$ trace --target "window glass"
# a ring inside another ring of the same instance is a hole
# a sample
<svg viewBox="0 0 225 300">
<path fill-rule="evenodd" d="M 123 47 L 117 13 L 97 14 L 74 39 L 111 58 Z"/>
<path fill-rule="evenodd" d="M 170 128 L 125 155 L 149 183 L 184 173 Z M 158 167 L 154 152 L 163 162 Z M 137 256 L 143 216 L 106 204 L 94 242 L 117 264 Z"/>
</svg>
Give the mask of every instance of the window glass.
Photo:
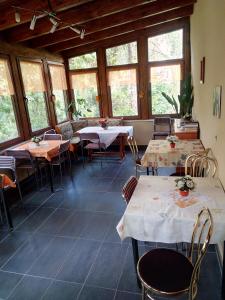
<svg viewBox="0 0 225 300">
<path fill-rule="evenodd" d="M 107 65 L 110 66 L 121 65 L 137 63 L 137 42 L 133 42 L 131 43 L 125 44 L 118 46 L 106 49 L 106 53 Z"/>
<path fill-rule="evenodd" d="M 180 93 L 180 87 L 181 73 L 180 75 L 181 68 L 180 64 L 173 64 L 175 65 L 159 66 L 150 68 L 151 93 L 152 114 L 172 114 L 176 113 L 172 107 L 162 95 L 162 91 L 171 96 L 173 95 L 179 105 L 177 97 Z"/>
<path fill-rule="evenodd" d="M 113 116 L 134 116 L 138 115 L 137 100 L 137 88 L 136 69 L 127 69 L 123 70 L 117 70 L 109 71 L 108 75 L 109 77 L 109 87 L 112 104 L 112 110 Z"/>
<path fill-rule="evenodd" d="M 67 86 L 66 82 L 65 71 L 64 67 L 59 65 L 49 65 L 51 77 L 52 87 L 52 92 L 55 97 L 54 99 L 55 109 L 56 114 L 58 123 L 66 120 L 67 118 L 67 113 L 66 98 L 65 100 L 66 94 Z"/>
<path fill-rule="evenodd" d="M 19 135 L 17 125 L 14 107 L 14 99 L 13 94 L 14 96 L 14 91 L 12 83 L 12 79 L 10 73 L 7 59 L 4 59 L 0 58 L 0 142 L 2 142 L 16 138 Z"/>
<path fill-rule="evenodd" d="M 90 53 L 83 55 L 75 57 L 69 59 L 69 68 L 70 70 L 77 69 L 96 68 L 97 66 L 97 61 L 96 52 L 92 52 L 94 53 Z"/>
<path fill-rule="evenodd" d="M 32 132 L 48 127 L 48 120 L 45 93 L 46 92 L 45 87 L 43 76 L 41 63 L 22 61 L 20 62 L 21 68 L 22 76 L 27 105 L 31 126 Z"/>
<path fill-rule="evenodd" d="M 76 109 L 77 112 L 80 112 L 80 116 L 85 117 L 98 117 L 100 116 L 99 107 L 98 97 L 97 78 L 97 74 L 96 72 L 92 72 L 88 73 L 84 72 L 86 73 L 73 74 L 72 77 L 72 86 L 74 93 Z"/>
<path fill-rule="evenodd" d="M 183 30 L 181 29 L 168 33 L 162 34 L 157 36 L 151 37 L 148 40 L 148 60 L 151 62 L 156 61 L 160 61 L 172 59 L 178 59 L 183 58 Z"/>
</svg>

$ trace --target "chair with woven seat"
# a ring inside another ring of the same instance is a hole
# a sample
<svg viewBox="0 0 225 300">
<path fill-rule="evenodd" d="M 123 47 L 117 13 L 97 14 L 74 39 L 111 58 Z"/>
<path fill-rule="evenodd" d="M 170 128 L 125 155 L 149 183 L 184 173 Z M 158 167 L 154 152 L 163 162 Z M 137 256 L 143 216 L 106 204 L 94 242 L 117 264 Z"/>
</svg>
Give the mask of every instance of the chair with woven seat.
<svg viewBox="0 0 225 300">
<path fill-rule="evenodd" d="M 22 203 L 22 195 L 19 183 L 17 179 L 16 170 L 16 161 L 14 157 L 10 156 L 0 156 L 0 174 L 7 175 L 12 182 L 17 186 L 19 194 L 20 200 Z M 1 202 L 3 205 L 8 224 L 9 228 L 10 229 L 14 228 L 13 227 L 12 221 L 8 205 L 6 201 L 5 202 L 4 192 L 10 188 L 10 186 L 0 186 Z"/>
<path fill-rule="evenodd" d="M 154 122 L 154 128 L 153 135 L 153 139 L 156 139 L 156 137 L 163 138 L 161 137 L 165 137 L 165 138 L 169 135 L 171 135 L 172 128 L 171 123 L 171 118 L 167 117 L 155 117 Z"/>
<path fill-rule="evenodd" d="M 213 225 L 212 216 L 208 208 L 203 208 L 198 215 L 197 219 L 194 226 L 189 252 L 187 257 L 181 253 L 172 249 L 158 248 L 151 250 L 145 254 L 139 259 L 137 267 L 137 273 L 142 285 L 142 299 L 150 299 L 154 300 L 153 296 L 168 297 L 175 297 L 186 293 L 188 296 L 187 300 L 192 300 L 196 298 L 201 263 L 206 253 L 212 235 Z M 196 248 L 195 245 L 196 240 L 197 241 Z"/>
<path fill-rule="evenodd" d="M 60 134 L 55 134 L 57 133 L 53 134 L 44 134 L 43 139 L 44 140 L 62 140 L 62 135 Z"/>
<path fill-rule="evenodd" d="M 132 154 L 133 160 L 135 164 L 136 170 L 136 178 L 138 172 L 143 172 L 143 168 L 144 168 L 141 164 L 141 156 L 140 158 L 138 147 L 134 136 L 129 136 L 127 139 L 128 144 L 130 148 L 130 150 Z M 149 169 L 147 166 L 146 171 L 147 175 L 149 175 Z"/>
<path fill-rule="evenodd" d="M 125 184 L 122 189 L 122 196 L 124 199 L 126 203 L 127 204 L 128 204 L 133 193 L 137 185 L 138 181 L 136 177 L 135 176 L 131 176 Z"/>
</svg>

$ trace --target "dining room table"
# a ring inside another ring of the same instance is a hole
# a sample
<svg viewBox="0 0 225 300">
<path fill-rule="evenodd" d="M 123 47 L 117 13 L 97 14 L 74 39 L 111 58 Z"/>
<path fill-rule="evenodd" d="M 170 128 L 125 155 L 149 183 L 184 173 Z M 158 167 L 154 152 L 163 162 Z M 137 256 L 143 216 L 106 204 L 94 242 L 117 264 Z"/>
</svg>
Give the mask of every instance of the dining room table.
<svg viewBox="0 0 225 300">
<path fill-rule="evenodd" d="M 30 153 L 32 157 L 36 158 L 37 162 L 37 166 L 38 164 L 38 158 L 44 159 L 48 168 L 49 179 L 51 191 L 53 194 L 54 190 L 53 180 L 50 163 L 53 157 L 57 156 L 59 152 L 60 145 L 68 141 L 66 140 L 44 140 L 37 144 L 31 141 L 28 141 L 24 143 L 13 148 L 14 151 L 19 150 L 28 150 Z"/>
<path fill-rule="evenodd" d="M 194 177 L 195 188 L 189 192 L 189 195 L 185 197 L 180 195 L 178 188 L 176 186 L 175 179 L 180 177 L 160 176 L 146 176 L 140 176 L 138 183 L 123 215 L 117 226 L 117 231 L 121 239 L 131 238 L 132 242 L 133 254 L 135 265 L 135 270 L 139 258 L 138 245 L 138 241 L 169 243 L 178 243 L 185 242 L 190 243 L 194 224 L 198 214 L 203 207 L 209 208 L 212 214 L 214 227 L 212 237 L 210 243 L 215 244 L 223 242 L 225 247 L 225 193 L 222 184 L 218 178 L 200 177 Z M 222 291 L 223 299 L 225 299 L 225 263 L 223 260 Z M 225 248 L 224 246 L 224 256 L 225 258 Z"/>
<path fill-rule="evenodd" d="M 100 126 L 89 126 L 83 128 L 76 132 L 77 137 L 78 136 L 83 133 L 96 133 L 99 135 L 100 143 L 103 144 L 105 149 L 107 149 L 116 139 L 119 140 L 119 152 L 113 151 L 107 152 L 104 154 L 113 155 L 119 155 L 120 159 L 123 160 L 125 156 L 125 146 L 126 138 L 129 136 L 133 136 L 133 126 L 108 126 L 104 128 Z"/>
<path fill-rule="evenodd" d="M 185 166 L 185 161 L 188 156 L 192 154 L 199 154 L 204 153 L 205 149 L 200 139 L 188 140 L 184 140 L 178 139 L 175 145 L 175 148 L 171 148 L 170 143 L 166 140 L 150 140 L 146 150 L 141 160 L 142 167 L 147 167 L 152 168 L 154 174 L 156 173 L 155 170 L 160 167 L 175 167 L 179 169 Z"/>
</svg>

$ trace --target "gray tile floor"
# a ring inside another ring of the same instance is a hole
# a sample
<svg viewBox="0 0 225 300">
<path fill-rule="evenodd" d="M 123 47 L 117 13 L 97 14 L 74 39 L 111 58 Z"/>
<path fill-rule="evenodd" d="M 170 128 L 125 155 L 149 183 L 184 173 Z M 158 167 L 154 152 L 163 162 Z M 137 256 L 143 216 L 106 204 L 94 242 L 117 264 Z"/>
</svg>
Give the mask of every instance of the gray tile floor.
<svg viewBox="0 0 225 300">
<path fill-rule="evenodd" d="M 15 230 L 9 235 L 5 226 L 0 226 L 0 299 L 32 300 L 36 299 L 53 300 L 61 299 L 66 300 L 74 299 L 85 300 L 136 300 L 141 299 L 140 291 L 137 286 L 130 242 L 127 240 L 121 243 L 115 228 L 126 207 L 121 197 L 121 188 L 130 175 L 135 175 L 135 170 L 129 154 L 122 163 L 114 162 L 104 162 L 102 168 L 99 163 L 87 164 L 83 170 L 81 162 L 73 162 L 73 183 L 68 175 L 63 177 L 64 190 L 51 194 L 47 188 L 46 191 L 29 193 L 24 198 L 25 208 L 17 207 L 13 208 L 12 212 Z M 211 247 L 203 264 L 199 289 L 198 300 L 220 300 L 220 289 L 221 273 L 215 248 Z M 160 246 L 155 244 L 140 243 L 140 252 L 143 253 L 152 247 Z M 167 174 L 170 170 L 161 170 L 161 174 Z"/>
</svg>

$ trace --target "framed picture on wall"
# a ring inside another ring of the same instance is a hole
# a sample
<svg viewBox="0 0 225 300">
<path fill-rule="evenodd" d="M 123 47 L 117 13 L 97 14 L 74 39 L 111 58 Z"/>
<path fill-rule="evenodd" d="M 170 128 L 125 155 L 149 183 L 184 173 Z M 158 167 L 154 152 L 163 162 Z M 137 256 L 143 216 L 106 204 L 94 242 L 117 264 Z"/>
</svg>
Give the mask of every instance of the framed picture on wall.
<svg viewBox="0 0 225 300">
<path fill-rule="evenodd" d="M 220 118 L 221 114 L 221 100 L 222 86 L 216 86 L 213 91 L 213 115 L 218 118 Z"/>
</svg>

